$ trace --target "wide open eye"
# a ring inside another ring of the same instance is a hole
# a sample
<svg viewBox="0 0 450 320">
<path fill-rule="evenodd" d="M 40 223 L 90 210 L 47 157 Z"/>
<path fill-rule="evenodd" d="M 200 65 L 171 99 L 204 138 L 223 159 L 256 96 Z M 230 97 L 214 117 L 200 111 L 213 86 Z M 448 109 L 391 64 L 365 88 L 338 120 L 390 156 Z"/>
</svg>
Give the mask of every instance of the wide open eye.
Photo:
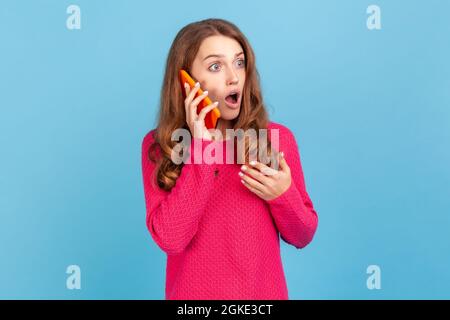
<svg viewBox="0 0 450 320">
<path fill-rule="evenodd" d="M 245 61 L 244 59 L 240 59 L 236 61 L 236 62 L 239 68 L 240 67 L 245 67 Z"/>
<path fill-rule="evenodd" d="M 218 67 L 220 65 L 217 63 L 212 64 L 209 68 L 209 70 L 214 72 L 219 70 Z M 217 68 L 213 68 L 215 65 Z"/>
</svg>

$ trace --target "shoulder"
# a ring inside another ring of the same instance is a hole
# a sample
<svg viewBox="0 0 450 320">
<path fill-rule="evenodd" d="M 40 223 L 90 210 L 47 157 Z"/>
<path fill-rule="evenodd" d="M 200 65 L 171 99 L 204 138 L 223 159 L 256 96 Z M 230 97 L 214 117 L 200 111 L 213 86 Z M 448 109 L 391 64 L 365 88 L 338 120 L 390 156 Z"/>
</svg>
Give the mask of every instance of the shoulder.
<svg viewBox="0 0 450 320">
<path fill-rule="evenodd" d="M 283 140 L 295 140 L 295 137 L 292 131 L 286 126 L 276 122 L 270 121 L 269 120 L 268 127 L 271 137 L 274 133 L 274 131 L 278 131 L 278 136 Z"/>
<path fill-rule="evenodd" d="M 155 140 L 155 137 L 156 129 L 153 129 L 151 130 L 145 134 L 142 140 L 142 147 L 147 147 L 151 145 Z"/>
<path fill-rule="evenodd" d="M 145 135 L 142 140 L 141 146 L 142 154 L 142 158 L 144 162 L 144 160 L 148 160 L 155 161 L 160 157 L 161 153 L 160 149 L 159 144 L 155 144 L 157 129 L 153 129 L 148 132 Z"/>
<path fill-rule="evenodd" d="M 279 123 L 273 122 L 269 122 L 268 127 L 270 131 L 270 137 L 275 149 L 286 152 L 289 154 L 293 154 L 299 152 L 299 148 L 296 137 L 291 129 L 284 125 Z M 274 130 L 278 130 L 278 132 L 274 134 Z"/>
</svg>

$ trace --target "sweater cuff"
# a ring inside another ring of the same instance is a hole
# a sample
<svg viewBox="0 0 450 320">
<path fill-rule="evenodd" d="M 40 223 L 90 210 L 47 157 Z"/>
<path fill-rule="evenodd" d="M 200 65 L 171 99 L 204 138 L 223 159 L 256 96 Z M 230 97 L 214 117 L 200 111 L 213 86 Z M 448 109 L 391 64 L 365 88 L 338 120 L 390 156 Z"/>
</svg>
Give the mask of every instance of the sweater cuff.
<svg viewBox="0 0 450 320">
<path fill-rule="evenodd" d="M 289 203 L 292 198 L 298 197 L 298 191 L 293 179 L 291 179 L 291 183 L 288 189 L 283 192 L 282 194 L 275 198 L 270 200 L 266 200 L 266 201 L 269 205 L 276 206 L 287 204 Z"/>
</svg>

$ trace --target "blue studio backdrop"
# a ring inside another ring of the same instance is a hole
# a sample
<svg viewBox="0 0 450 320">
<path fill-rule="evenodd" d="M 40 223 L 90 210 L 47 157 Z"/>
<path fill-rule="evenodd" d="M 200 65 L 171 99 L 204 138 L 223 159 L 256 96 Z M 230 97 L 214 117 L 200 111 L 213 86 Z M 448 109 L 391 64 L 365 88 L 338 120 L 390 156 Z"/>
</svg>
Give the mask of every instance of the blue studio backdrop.
<svg viewBox="0 0 450 320">
<path fill-rule="evenodd" d="M 121 1 L 55 0 L 23 1 L 4 0 L 0 5 L 0 299 L 164 299 L 166 256 L 153 241 L 145 225 L 145 206 L 141 170 L 141 142 L 145 134 L 154 127 L 166 57 L 176 33 L 188 23 L 212 17 L 230 20 L 244 32 L 254 49 L 264 97 L 272 120 L 286 125 L 295 134 L 299 147 L 307 188 L 319 216 L 319 226 L 312 244 L 301 250 L 282 242 L 282 258 L 291 299 L 450 299 L 450 2 L 445 0 L 395 1 L 372 0 L 320 1 Z M 68 288 L 71 266 L 77 266 L 81 275 L 80 288 Z M 376 271 L 377 287 L 370 286 Z M 71 21 L 77 11 L 79 20 Z"/>
</svg>

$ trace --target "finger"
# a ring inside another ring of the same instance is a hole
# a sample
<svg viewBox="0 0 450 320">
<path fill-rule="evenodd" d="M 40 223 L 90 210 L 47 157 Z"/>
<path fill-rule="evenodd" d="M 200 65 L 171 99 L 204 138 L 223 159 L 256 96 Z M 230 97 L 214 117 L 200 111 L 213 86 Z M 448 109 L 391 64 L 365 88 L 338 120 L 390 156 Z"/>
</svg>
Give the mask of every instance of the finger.
<svg viewBox="0 0 450 320">
<path fill-rule="evenodd" d="M 197 117 L 197 113 L 195 109 L 195 108 L 192 107 L 191 103 L 197 93 L 197 92 L 200 88 L 200 84 L 198 81 L 193 88 L 189 88 L 189 94 L 184 101 L 185 106 L 186 110 L 186 113 L 189 114 L 189 119 L 190 117 L 191 121 L 195 120 Z"/>
<path fill-rule="evenodd" d="M 245 187 L 246 187 L 251 191 L 261 197 L 263 196 L 263 193 L 259 190 L 248 184 L 245 180 L 241 179 L 241 181 Z"/>
<path fill-rule="evenodd" d="M 185 81 L 184 86 L 186 96 L 185 101 L 185 111 L 188 122 L 192 119 L 192 115 L 190 111 L 189 104 L 188 102 L 187 104 L 187 98 L 189 95 L 190 91 L 190 87 L 188 83 L 186 82 Z"/>
<path fill-rule="evenodd" d="M 187 97 L 189 95 L 190 91 L 190 87 L 188 83 L 186 81 L 184 84 L 184 88 L 186 96 Z"/>
<path fill-rule="evenodd" d="M 191 108 L 197 107 L 198 104 L 208 95 L 208 91 L 204 91 L 203 93 L 193 100 L 190 104 Z"/>
<path fill-rule="evenodd" d="M 256 161 L 250 161 L 250 163 L 249 163 L 253 168 L 258 169 L 261 173 L 262 174 L 267 177 L 273 177 L 277 175 L 278 173 L 278 171 L 260 162 Z"/>
<path fill-rule="evenodd" d="M 199 118 L 200 120 L 204 120 L 206 116 L 207 113 L 211 110 L 215 108 L 218 104 L 217 100 L 216 102 L 213 103 L 205 107 L 201 110 L 199 114 Z"/>
<path fill-rule="evenodd" d="M 194 99 L 195 95 L 198 91 L 200 87 L 200 83 L 198 82 L 197 82 L 194 87 L 190 90 L 189 94 L 186 99 L 187 103 L 190 104 L 190 102 Z"/>
<path fill-rule="evenodd" d="M 197 118 L 197 105 L 192 101 L 187 99 L 187 106 L 186 106 L 188 114 L 189 114 L 191 121 L 195 121 Z M 190 95 L 195 95 L 198 90 L 199 89 L 194 87 L 190 93 Z M 198 99 L 199 97 L 201 100 L 202 96 L 200 96 L 196 98 Z"/>
<path fill-rule="evenodd" d="M 257 170 L 250 167 L 247 167 L 246 165 L 242 165 L 241 168 L 242 172 L 243 172 L 250 176 L 254 179 L 258 181 L 262 184 L 264 185 L 268 185 L 270 178 L 264 175 L 264 174 Z"/>
<path fill-rule="evenodd" d="M 191 96 L 191 92 L 192 92 L 190 85 L 186 82 L 185 81 L 184 85 L 186 96 L 184 101 L 187 120 L 189 120 L 196 119 L 192 117 L 192 115 L 189 105 L 190 107 L 190 101 L 189 97 Z"/>
<path fill-rule="evenodd" d="M 258 181 L 249 176 L 250 175 L 243 174 L 241 177 L 241 181 L 242 179 L 244 183 L 261 192 L 262 192 L 265 190 L 265 186 L 263 185 Z"/>
<path fill-rule="evenodd" d="M 280 170 L 284 172 L 288 172 L 290 169 L 284 157 L 284 152 L 281 152 L 280 155 L 280 162 L 279 160 L 280 166 Z"/>
</svg>

